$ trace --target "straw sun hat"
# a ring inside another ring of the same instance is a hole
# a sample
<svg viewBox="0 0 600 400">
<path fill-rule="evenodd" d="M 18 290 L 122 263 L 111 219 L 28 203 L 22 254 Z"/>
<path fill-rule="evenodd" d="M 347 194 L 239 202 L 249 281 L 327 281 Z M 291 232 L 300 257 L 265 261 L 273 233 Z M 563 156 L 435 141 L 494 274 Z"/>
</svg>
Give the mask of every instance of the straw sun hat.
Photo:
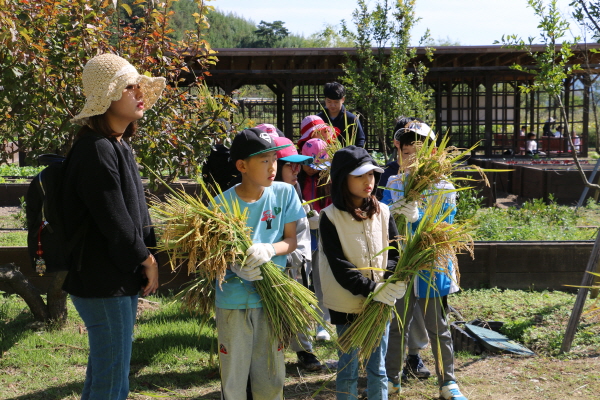
<svg viewBox="0 0 600 400">
<path fill-rule="evenodd" d="M 108 53 L 96 56 L 87 62 L 83 70 L 83 90 L 86 100 L 83 110 L 70 121 L 82 125 L 86 124 L 89 117 L 104 114 L 110 106 L 112 101 L 117 101 L 121 99 L 123 91 L 127 86 L 139 84 L 143 93 L 144 107 L 147 110 L 151 108 L 160 96 L 166 85 L 165 77 L 149 77 L 145 75 L 140 75 L 130 63 L 121 57 L 116 55 Z"/>
</svg>

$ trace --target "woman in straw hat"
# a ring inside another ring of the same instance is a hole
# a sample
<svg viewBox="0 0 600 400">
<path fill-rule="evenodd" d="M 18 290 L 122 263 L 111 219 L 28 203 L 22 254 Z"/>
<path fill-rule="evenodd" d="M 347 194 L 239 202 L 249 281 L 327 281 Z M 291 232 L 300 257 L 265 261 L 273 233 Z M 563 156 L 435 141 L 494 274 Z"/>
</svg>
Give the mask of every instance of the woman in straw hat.
<svg viewBox="0 0 600 400">
<path fill-rule="evenodd" d="M 63 211 L 66 236 L 74 244 L 68 260 L 69 270 L 63 287 L 69 294 L 87 329 L 90 348 L 85 382 L 81 399 L 85 400 L 102 399 L 120 400 L 128 398 L 129 388 L 128 376 L 132 345 L 132 339 L 139 291 L 144 295 L 154 293 L 158 286 L 158 264 L 148 248 L 156 244 L 138 168 L 127 140 L 135 134 L 138 120 L 143 117 L 144 111 L 152 107 L 165 87 L 165 79 L 140 75 L 132 65 L 121 57 L 111 54 L 102 54 L 91 59 L 85 66 L 83 72 L 83 88 L 86 99 L 85 108 L 71 121 L 82 126 L 67 160 L 63 191 Z"/>
</svg>

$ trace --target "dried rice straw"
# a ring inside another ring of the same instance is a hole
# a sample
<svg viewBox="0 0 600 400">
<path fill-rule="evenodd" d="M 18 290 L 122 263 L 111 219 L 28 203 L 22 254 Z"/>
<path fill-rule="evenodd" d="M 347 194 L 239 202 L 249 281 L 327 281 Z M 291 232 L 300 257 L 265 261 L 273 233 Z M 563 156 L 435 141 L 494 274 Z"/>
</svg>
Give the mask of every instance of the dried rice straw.
<svg viewBox="0 0 600 400">
<path fill-rule="evenodd" d="M 465 223 L 449 224 L 443 221 L 453 212 L 451 208 L 444 209 L 445 198 L 441 195 L 450 191 L 441 190 L 433 191 L 434 186 L 444 180 L 473 179 L 467 178 L 452 179 L 452 172 L 465 171 L 465 167 L 456 165 L 470 149 L 463 152 L 454 147 L 447 147 L 448 140 L 446 136 L 436 150 L 435 141 L 416 142 L 417 153 L 407 168 L 411 173 L 402 175 L 406 200 L 423 203 L 422 193 L 430 193 L 429 199 L 425 205 L 424 216 L 414 232 L 408 231 L 406 222 L 403 216 L 398 221 L 402 244 L 399 261 L 392 276 L 386 280 L 386 284 L 401 281 L 407 281 L 409 290 L 413 285 L 416 278 L 422 271 L 439 272 L 450 275 L 447 266 L 449 261 L 453 261 L 453 267 L 458 277 L 458 264 L 456 256 L 457 252 L 466 251 L 473 255 L 473 241 L 470 233 L 472 228 Z M 396 308 L 373 300 L 374 292 L 363 303 L 363 310 L 344 334 L 338 340 L 341 349 L 347 353 L 357 348 L 360 361 L 365 362 L 379 344 L 388 322 Z M 481 168 L 474 166 L 468 171 L 476 171 L 485 179 L 485 174 Z M 435 291 L 435 284 L 430 281 L 429 286 Z M 434 276 L 431 272 L 430 279 Z"/>
<path fill-rule="evenodd" d="M 205 185 L 200 183 L 204 193 L 210 200 L 208 206 L 198 198 L 182 191 L 167 195 L 164 202 L 152 201 L 151 208 L 154 218 L 161 222 L 156 226 L 162 233 L 163 240 L 157 249 L 168 253 L 172 269 L 176 269 L 182 265 L 187 265 L 188 274 L 193 273 L 197 275 L 194 281 L 178 295 L 187 309 L 205 316 L 214 310 L 214 281 L 220 286 L 223 282 L 228 265 L 235 263 L 244 264 L 246 257 L 246 250 L 252 245 L 251 230 L 246 224 L 247 210 L 241 210 L 238 202 L 231 203 L 225 202 L 218 204 L 210 194 Z M 263 280 L 253 282 L 257 292 L 260 296 L 273 335 L 272 339 L 287 345 L 292 337 L 299 333 L 309 334 L 308 330 L 315 323 L 327 326 L 319 315 L 317 299 L 311 291 L 286 275 L 271 261 L 261 265 Z"/>
</svg>

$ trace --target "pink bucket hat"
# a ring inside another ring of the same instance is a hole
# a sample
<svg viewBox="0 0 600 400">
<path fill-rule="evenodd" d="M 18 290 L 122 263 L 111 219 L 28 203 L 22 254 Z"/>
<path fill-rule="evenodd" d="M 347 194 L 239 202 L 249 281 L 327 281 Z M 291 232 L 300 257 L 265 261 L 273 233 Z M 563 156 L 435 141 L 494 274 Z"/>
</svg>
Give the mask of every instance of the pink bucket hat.
<svg viewBox="0 0 600 400">
<path fill-rule="evenodd" d="M 301 149 L 306 141 L 312 138 L 317 138 L 325 140 L 327 143 L 331 143 L 340 134 L 340 130 L 327 124 L 319 117 L 315 115 L 311 115 L 304 118 L 301 123 L 301 136 L 297 143 Z M 322 133 L 320 136 L 317 132 Z M 323 136 L 325 137 L 318 137 Z"/>
<path fill-rule="evenodd" d="M 275 126 L 271 124 L 269 124 L 263 123 L 258 125 L 254 128 L 262 130 L 264 132 L 265 132 L 274 139 L 279 137 L 279 135 Z"/>
<path fill-rule="evenodd" d="M 316 138 L 312 138 L 307 141 L 302 148 L 302 154 L 306 156 L 314 157 L 314 164 L 310 164 L 310 168 L 322 170 L 326 169 L 329 164 L 328 159 L 329 157 L 326 150 L 327 145 L 326 142 L 321 139 Z"/>
</svg>

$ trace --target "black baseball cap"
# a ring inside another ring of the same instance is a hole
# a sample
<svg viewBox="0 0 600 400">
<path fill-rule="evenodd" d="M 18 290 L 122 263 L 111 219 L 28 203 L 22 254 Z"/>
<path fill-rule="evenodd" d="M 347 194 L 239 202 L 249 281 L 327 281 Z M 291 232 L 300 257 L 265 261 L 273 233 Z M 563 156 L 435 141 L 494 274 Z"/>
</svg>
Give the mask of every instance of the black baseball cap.
<svg viewBox="0 0 600 400">
<path fill-rule="evenodd" d="M 267 152 L 280 150 L 291 145 L 291 144 L 276 146 L 273 138 L 268 133 L 256 128 L 250 128 L 242 131 L 235 136 L 230 147 L 230 160 L 233 162 Z"/>
</svg>

